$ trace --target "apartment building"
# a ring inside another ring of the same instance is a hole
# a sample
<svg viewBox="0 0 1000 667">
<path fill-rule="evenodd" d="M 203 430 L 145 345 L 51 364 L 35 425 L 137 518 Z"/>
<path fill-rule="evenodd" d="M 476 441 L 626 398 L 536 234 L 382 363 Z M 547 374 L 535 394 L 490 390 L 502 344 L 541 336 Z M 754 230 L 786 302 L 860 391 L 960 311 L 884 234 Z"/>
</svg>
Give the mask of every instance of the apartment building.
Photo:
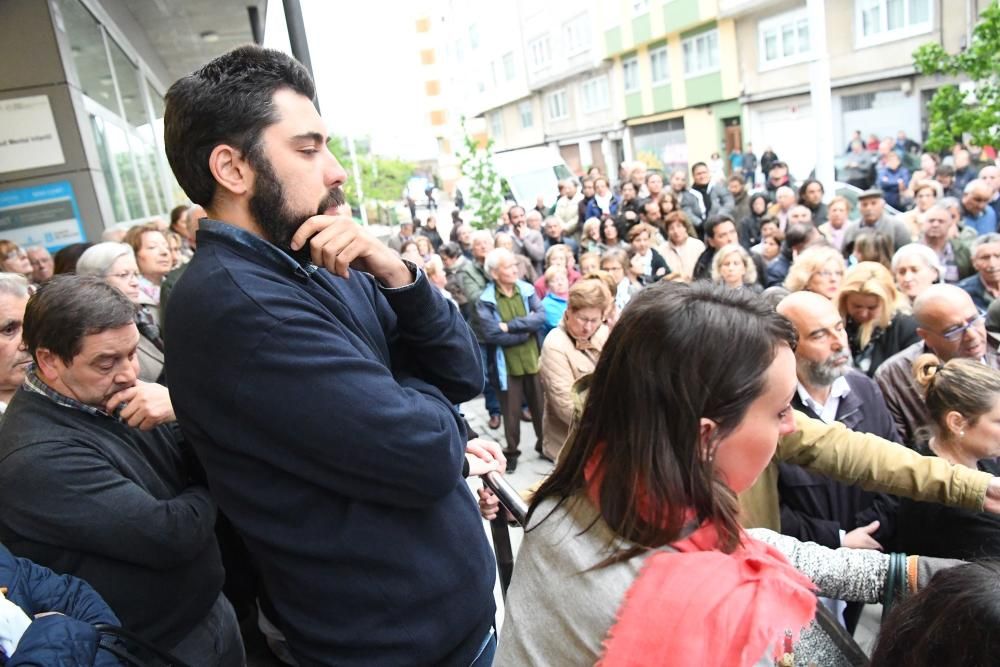
<svg viewBox="0 0 1000 667">
<path fill-rule="evenodd" d="M 769 144 L 800 178 L 810 172 L 816 163 L 816 132 L 832 132 L 834 151 L 843 153 L 855 129 L 864 135 L 895 136 L 900 129 L 920 142 L 926 127 L 926 103 L 945 79 L 918 75 L 913 67 L 912 52 L 922 44 L 935 41 L 951 52 L 958 51 L 970 41 L 972 25 L 989 0 L 826 0 L 822 13 L 825 25 L 814 25 L 804 0 L 719 0 L 720 20 L 733 21 L 740 53 L 738 76 L 741 83 L 744 126 L 758 153 Z M 809 95 L 810 63 L 817 58 L 813 38 L 819 30 L 825 30 L 830 67 L 832 127 L 816 127 Z"/>
<path fill-rule="evenodd" d="M 719 17 L 716 0 L 614 0 L 600 5 L 605 57 L 611 62 L 614 104 L 626 127 L 624 142 L 626 159 L 640 159 L 652 167 L 663 169 L 686 168 L 694 161 L 705 160 L 714 152 L 724 154 L 742 143 L 742 115 L 739 99 L 741 91 L 737 64 L 738 56 L 734 21 Z"/>
</svg>

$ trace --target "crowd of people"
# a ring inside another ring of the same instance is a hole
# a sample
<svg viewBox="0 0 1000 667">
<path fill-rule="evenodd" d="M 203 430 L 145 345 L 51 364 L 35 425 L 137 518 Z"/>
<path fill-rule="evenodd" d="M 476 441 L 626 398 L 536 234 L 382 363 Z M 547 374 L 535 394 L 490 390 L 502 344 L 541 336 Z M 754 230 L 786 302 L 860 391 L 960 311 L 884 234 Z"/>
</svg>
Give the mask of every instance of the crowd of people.
<svg viewBox="0 0 1000 667">
<path fill-rule="evenodd" d="M 562 183 L 555 207 L 507 205 L 494 226 L 474 230 L 456 210 L 450 235 L 441 235 L 434 216 L 406 222 L 384 243 L 356 224 L 343 207 L 344 170 L 329 151 L 306 69 L 278 51 L 240 46 L 173 84 L 166 97 L 164 143 L 175 178 L 194 203 L 175 208 L 169 221 L 111 231 L 101 243 L 49 253 L 0 240 L 0 593 L 0 649 L 9 665 L 122 665 L 97 629 L 117 624 L 191 667 L 245 665 L 245 632 L 262 632 L 278 661 L 291 665 L 771 665 L 842 664 L 823 619 L 853 630 L 865 602 L 890 606 L 872 661 L 874 665 L 990 665 L 998 648 L 991 632 L 1000 544 L 1000 360 L 1000 241 L 996 166 L 984 165 L 953 199 L 932 172 L 896 188 L 903 214 L 883 187 L 862 191 L 855 220 L 850 200 L 826 197 L 821 182 L 791 183 L 787 167 L 768 150 L 762 157 L 768 184 L 758 192 L 747 186 L 744 159 L 727 176 L 719 158 L 665 175 L 627 164 L 616 182 L 598 171 Z M 498 639 L 494 595 L 496 563 L 481 520 L 499 516 L 497 498 L 482 488 L 477 502 L 467 478 L 517 469 L 523 421 L 532 423 L 535 453 L 556 465 L 530 496 L 530 509 Z M 481 395 L 503 446 L 472 432 L 461 406 Z"/>
</svg>

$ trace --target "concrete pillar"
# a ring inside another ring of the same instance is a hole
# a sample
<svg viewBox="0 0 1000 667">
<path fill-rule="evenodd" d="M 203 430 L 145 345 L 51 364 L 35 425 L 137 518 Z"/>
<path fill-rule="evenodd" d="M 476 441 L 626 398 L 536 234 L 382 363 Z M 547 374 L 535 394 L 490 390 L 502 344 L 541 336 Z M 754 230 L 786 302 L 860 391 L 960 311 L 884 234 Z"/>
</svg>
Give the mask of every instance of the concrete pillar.
<svg viewBox="0 0 1000 667">
<path fill-rule="evenodd" d="M 99 240 L 106 223 L 113 223 L 113 214 L 91 134 L 87 115 L 83 108 L 80 90 L 69 81 L 63 63 L 63 54 L 69 54 L 68 44 L 61 46 L 65 36 L 57 31 L 50 13 L 50 3 L 35 0 L 3 0 L 0 4 L 0 24 L 3 28 L 0 51 L 0 101 L 42 95 L 47 96 L 55 122 L 64 159 L 62 164 L 52 165 L 0 173 L 0 193 L 12 190 L 68 181 L 71 185 L 85 234 L 91 240 Z M 8 233 L 11 238 L 17 238 L 16 234 Z"/>
</svg>

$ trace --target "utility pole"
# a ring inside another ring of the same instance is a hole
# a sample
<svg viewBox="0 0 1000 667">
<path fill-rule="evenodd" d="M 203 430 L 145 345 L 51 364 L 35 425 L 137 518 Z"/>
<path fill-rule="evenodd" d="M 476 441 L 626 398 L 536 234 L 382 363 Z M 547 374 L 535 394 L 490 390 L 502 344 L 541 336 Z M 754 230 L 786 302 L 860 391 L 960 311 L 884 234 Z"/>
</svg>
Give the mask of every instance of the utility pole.
<svg viewBox="0 0 1000 667">
<path fill-rule="evenodd" d="M 283 0 L 283 7 L 292 55 L 306 68 L 315 81 L 315 75 L 313 71 L 301 7 L 299 0 Z M 364 225 L 368 226 L 368 222 L 357 158 L 353 138 L 348 134 L 347 141 L 350 158 L 353 166 L 352 170 L 359 202 L 360 215 Z M 318 112 L 320 108 L 318 94 L 313 101 Z"/>
<path fill-rule="evenodd" d="M 825 0 L 807 0 L 807 11 L 809 19 L 809 34 L 816 58 L 809 64 L 810 90 L 810 97 L 816 129 L 815 138 L 816 155 L 815 176 L 823 185 L 826 191 L 831 191 L 835 178 L 833 158 L 833 127 L 831 93 L 830 61 L 828 52 L 825 7 Z"/>
</svg>

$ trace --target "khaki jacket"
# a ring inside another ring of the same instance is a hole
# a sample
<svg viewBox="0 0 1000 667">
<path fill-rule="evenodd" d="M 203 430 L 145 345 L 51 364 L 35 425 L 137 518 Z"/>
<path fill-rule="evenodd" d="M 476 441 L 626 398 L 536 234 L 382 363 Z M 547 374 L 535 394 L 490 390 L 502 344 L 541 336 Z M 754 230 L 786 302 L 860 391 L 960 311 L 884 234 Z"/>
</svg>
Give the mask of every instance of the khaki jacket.
<svg viewBox="0 0 1000 667">
<path fill-rule="evenodd" d="M 991 475 L 961 466 L 954 466 L 941 458 L 923 456 L 908 448 L 871 435 L 849 431 L 840 423 L 827 424 L 795 411 L 797 430 L 779 440 L 774 459 L 750 489 L 739 496 L 742 512 L 741 522 L 746 528 L 762 527 L 780 531 L 780 516 L 777 486 L 778 471 L 775 461 L 795 463 L 844 483 L 857 484 L 866 490 L 882 492 L 930 502 L 938 502 L 967 509 L 981 510 Z"/>
<path fill-rule="evenodd" d="M 872 435 L 852 432 L 839 423 L 826 424 L 795 411 L 796 431 L 779 439 L 774 458 L 752 487 L 739 496 L 742 511 L 741 522 L 745 528 L 763 527 L 780 532 L 780 515 L 777 486 L 778 472 L 776 461 L 794 463 L 847 484 L 859 484 L 863 489 L 974 510 L 982 510 L 987 488 L 993 477 L 987 473 L 953 464 L 937 457 L 921 455 L 903 446 Z M 578 423 L 578 418 L 585 402 L 585 393 L 589 386 L 590 376 L 586 376 L 574 385 L 574 424 Z"/>
<path fill-rule="evenodd" d="M 541 352 L 539 373 L 545 392 L 543 423 L 543 453 L 555 461 L 569 433 L 574 413 L 573 386 L 578 379 L 593 372 L 600 352 L 608 337 L 609 331 L 606 325 L 600 326 L 588 341 L 576 341 L 565 331 L 564 324 L 561 323 L 546 336 Z"/>
</svg>

